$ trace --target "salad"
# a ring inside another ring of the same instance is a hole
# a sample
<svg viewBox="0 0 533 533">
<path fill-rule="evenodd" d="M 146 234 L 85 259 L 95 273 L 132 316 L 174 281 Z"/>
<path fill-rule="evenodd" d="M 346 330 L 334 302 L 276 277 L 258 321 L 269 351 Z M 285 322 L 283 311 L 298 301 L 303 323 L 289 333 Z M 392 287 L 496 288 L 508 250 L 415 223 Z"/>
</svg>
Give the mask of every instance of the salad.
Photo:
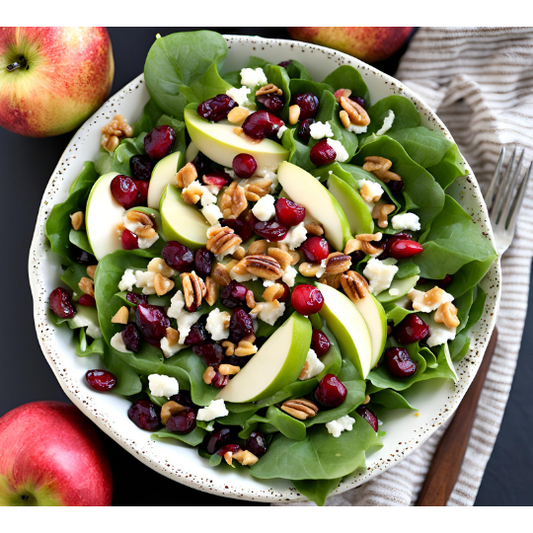
<svg viewBox="0 0 533 533">
<path fill-rule="evenodd" d="M 54 323 L 73 330 L 77 356 L 99 355 L 102 365 L 86 373 L 85 380 L 94 390 L 122 395 L 132 403 L 125 416 L 163 445 L 171 438 L 195 449 L 214 468 L 247 468 L 256 479 L 288 478 L 299 492 L 320 505 L 343 478 L 365 467 L 365 456 L 380 447 L 387 428 L 380 421 L 387 410 L 418 410 L 405 399 L 404 392 L 421 381 L 441 378 L 457 381 L 454 365 L 469 351 L 469 331 L 482 315 L 486 296 L 479 285 L 497 254 L 447 188 L 466 171 L 457 146 L 443 135 L 422 126 L 419 112 L 409 99 L 394 94 L 375 102 L 359 71 L 349 64 L 338 67 L 323 80 L 313 80 L 303 64 L 290 58 L 277 65 L 254 56 L 240 70 L 222 74 L 227 41 L 216 32 L 200 31 L 159 36 L 148 53 L 144 73 L 150 99 L 133 125 L 118 114 L 102 131 L 102 145 L 94 160 L 85 162 L 64 203 L 53 206 L 45 227 L 52 251 L 62 256 L 62 284 L 49 294 L 50 316 Z"/>
</svg>

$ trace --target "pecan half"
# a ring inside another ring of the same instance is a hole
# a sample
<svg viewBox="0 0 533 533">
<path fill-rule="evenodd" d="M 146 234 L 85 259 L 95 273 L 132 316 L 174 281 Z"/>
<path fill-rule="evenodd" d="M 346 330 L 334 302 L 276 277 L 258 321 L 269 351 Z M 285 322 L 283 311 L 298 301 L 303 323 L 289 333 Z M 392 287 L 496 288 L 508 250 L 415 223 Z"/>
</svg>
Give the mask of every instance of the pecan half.
<svg viewBox="0 0 533 533">
<path fill-rule="evenodd" d="M 351 259 L 349 255 L 346 255 L 340 252 L 334 252 L 329 254 L 325 261 L 326 267 L 326 273 L 331 274 L 337 274 L 342 273 L 346 271 L 350 268 L 351 264 Z"/>
<path fill-rule="evenodd" d="M 304 225 L 305 230 L 306 229 L 307 233 L 311 235 L 320 236 L 324 234 L 324 230 L 322 226 L 317 223 L 311 222 Z"/>
<path fill-rule="evenodd" d="M 283 271 L 292 264 L 293 259 L 290 253 L 286 251 L 281 248 L 269 247 L 268 250 L 268 255 L 274 258 L 278 262 L 280 266 Z"/>
<path fill-rule="evenodd" d="M 207 275 L 205 282 L 206 288 L 205 300 L 209 306 L 213 306 L 216 302 L 218 298 L 219 294 L 219 284 L 215 282 L 213 278 Z"/>
<path fill-rule="evenodd" d="M 314 417 L 318 411 L 318 407 L 312 402 L 303 398 L 301 399 L 287 400 L 281 405 L 280 409 L 290 415 L 300 420 L 305 420 Z"/>
<path fill-rule="evenodd" d="M 160 417 L 163 425 L 166 425 L 169 419 L 173 416 L 186 409 L 186 407 L 174 401 L 167 401 L 161 408 Z"/>
<path fill-rule="evenodd" d="M 152 217 L 147 214 L 143 212 L 134 210 L 127 211 L 126 217 L 130 222 L 137 223 L 141 224 L 143 226 L 150 227 L 154 227 L 154 223 Z"/>
<path fill-rule="evenodd" d="M 210 279 L 216 284 L 220 286 L 224 287 L 230 284 L 231 278 L 227 269 L 221 264 L 217 263 L 212 270 Z M 207 286 L 207 279 L 206 284 Z"/>
<path fill-rule="evenodd" d="M 207 236 L 208 240 L 206 246 L 206 248 L 214 254 L 220 257 L 234 253 L 241 244 L 242 240 L 239 236 L 235 234 L 233 229 L 226 226 L 215 225 L 207 230 Z"/>
<path fill-rule="evenodd" d="M 392 165 L 392 161 L 382 157 L 378 156 L 369 156 L 365 158 L 365 162 L 363 166 L 363 169 L 370 172 L 383 182 L 387 183 L 390 181 L 402 181 L 402 178 L 397 174 L 389 170 Z"/>
<path fill-rule="evenodd" d="M 370 118 L 367 112 L 361 105 L 354 101 L 344 96 L 339 97 L 340 104 L 343 109 L 348 115 L 352 124 L 359 126 L 367 126 L 370 122 Z"/>
<path fill-rule="evenodd" d="M 239 215 L 245 211 L 248 206 L 248 203 L 243 186 L 238 185 L 234 180 L 222 195 L 220 201 L 220 209 L 223 215 L 223 218 L 238 218 Z"/>
<path fill-rule="evenodd" d="M 273 93 L 279 96 L 281 96 L 283 93 L 282 89 L 279 88 L 275 85 L 271 83 L 262 87 L 256 91 L 255 95 L 258 96 L 262 95 L 271 94 Z"/>
<path fill-rule="evenodd" d="M 341 273 L 337 274 L 331 274 L 325 273 L 318 281 L 334 288 L 337 289 L 341 286 L 341 278 L 342 274 Z"/>
<path fill-rule="evenodd" d="M 352 302 L 355 302 L 366 297 L 369 293 L 368 284 L 365 278 L 360 274 L 354 271 L 349 271 L 341 276 L 341 285 L 345 292 Z"/>
<path fill-rule="evenodd" d="M 190 273 L 182 273 L 181 277 L 185 302 L 186 307 L 188 311 L 193 312 L 199 308 L 206 293 L 206 287 L 204 281 L 194 271 Z"/>
<path fill-rule="evenodd" d="M 244 269 L 251 274 L 260 278 L 273 281 L 279 279 L 283 274 L 283 270 L 277 260 L 270 256 L 266 255 L 249 255 L 242 259 L 234 268 L 237 271 Z"/>
</svg>

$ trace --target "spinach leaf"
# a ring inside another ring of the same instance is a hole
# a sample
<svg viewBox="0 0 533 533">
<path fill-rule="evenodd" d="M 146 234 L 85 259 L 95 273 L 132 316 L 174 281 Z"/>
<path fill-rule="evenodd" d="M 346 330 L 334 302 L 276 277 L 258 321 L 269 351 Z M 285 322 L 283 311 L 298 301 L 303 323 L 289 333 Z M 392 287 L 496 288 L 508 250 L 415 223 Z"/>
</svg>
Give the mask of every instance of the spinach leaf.
<svg viewBox="0 0 533 533">
<path fill-rule="evenodd" d="M 195 102 L 203 102 L 220 94 L 225 94 L 228 89 L 232 88 L 232 86 L 220 76 L 216 64 L 212 64 L 205 73 L 192 83 L 190 87 L 183 85 L 180 86 L 180 93 L 186 97 L 188 103 Z"/>
<path fill-rule="evenodd" d="M 162 429 L 152 433 L 150 437 L 152 440 L 169 439 L 174 439 L 194 447 L 202 443 L 207 433 L 205 430 L 197 426 L 190 433 L 184 434 L 180 434 L 171 432 L 166 429 Z"/>
<path fill-rule="evenodd" d="M 370 95 L 367 86 L 358 70 L 350 65 L 341 65 L 327 76 L 323 81 L 323 83 L 330 85 L 335 91 L 342 88 L 352 90 L 351 98 L 358 96 L 364 100 L 367 107 L 370 105 Z"/>
<path fill-rule="evenodd" d="M 72 244 L 85 251 L 89 254 L 94 255 L 91 245 L 90 245 L 86 231 L 82 229 L 78 230 L 75 230 L 72 228 L 69 233 L 69 240 Z"/>
<path fill-rule="evenodd" d="M 299 79 L 291 79 L 290 84 L 290 88 L 291 94 L 295 95 L 304 93 L 309 92 L 313 94 L 318 97 L 321 102 L 324 92 L 334 93 L 333 87 L 327 83 L 320 83 L 309 80 Z"/>
<path fill-rule="evenodd" d="M 285 69 L 277 65 L 267 65 L 264 70 L 269 82 L 275 85 L 283 91 L 284 106 L 280 112 L 281 118 L 288 124 L 289 107 L 291 98 L 290 85 L 290 79 Z"/>
<path fill-rule="evenodd" d="M 263 433 L 274 433 L 279 432 L 288 438 L 299 441 L 305 439 L 306 435 L 306 426 L 300 421 L 285 413 L 276 407 L 270 405 L 264 417 L 256 414 L 247 420 L 242 431 L 238 435 L 242 438 L 247 438 L 251 432 L 259 425 L 260 429 Z"/>
<path fill-rule="evenodd" d="M 102 356 L 104 353 L 105 347 L 105 343 L 102 337 L 94 340 L 89 345 L 88 337 L 86 332 L 86 328 L 82 327 L 83 328 L 79 328 L 79 336 L 76 342 L 76 354 L 81 357 L 84 357 L 95 354 Z"/>
<path fill-rule="evenodd" d="M 464 161 L 456 144 L 452 143 L 442 160 L 437 165 L 426 168 L 435 178 L 444 190 L 459 177 L 467 174 Z"/>
<path fill-rule="evenodd" d="M 383 126 L 385 118 L 387 118 L 391 109 L 394 113 L 394 120 L 391 127 L 386 133 L 388 135 L 401 129 L 415 127 L 420 124 L 420 116 L 414 104 L 407 98 L 397 95 L 391 95 L 380 100 L 367 110 L 369 116 L 371 120 L 366 132 L 361 136 L 365 139 L 378 131 Z"/>
<path fill-rule="evenodd" d="M 287 71 L 289 78 L 294 79 L 294 78 L 304 80 L 312 80 L 312 79 L 306 68 L 299 62 L 295 60 L 289 60 L 287 65 L 283 67 Z"/>
<path fill-rule="evenodd" d="M 382 406 L 386 410 L 393 410 L 402 409 L 417 410 L 415 407 L 411 406 L 409 402 L 398 392 L 394 390 L 390 389 L 385 389 L 374 393 L 371 397 L 371 404 L 370 408 L 372 409 L 373 403 Z"/>
<path fill-rule="evenodd" d="M 292 482 L 297 490 L 304 496 L 318 505 L 322 507 L 325 503 L 327 498 L 334 489 L 340 484 L 342 477 L 338 478 L 323 480 L 296 480 Z"/>
<path fill-rule="evenodd" d="M 131 396 L 142 391 L 142 384 L 138 374 L 135 370 L 121 360 L 113 349 L 106 345 L 104 348 L 103 361 L 105 369 L 113 373 L 117 379 L 117 385 L 114 387 L 113 392 L 122 396 Z"/>
<path fill-rule="evenodd" d="M 284 132 L 282 139 L 282 146 L 290 151 L 288 161 L 308 171 L 314 170 L 315 166 L 310 159 L 310 147 L 299 140 L 296 128 L 290 128 Z"/>
<path fill-rule="evenodd" d="M 460 270 L 455 273 L 452 279 L 452 282 L 447 289 L 456 299 L 469 290 L 473 288 L 482 280 L 494 261 L 495 257 L 491 256 L 486 259 L 481 261 L 473 261 L 463 266 Z"/>
</svg>

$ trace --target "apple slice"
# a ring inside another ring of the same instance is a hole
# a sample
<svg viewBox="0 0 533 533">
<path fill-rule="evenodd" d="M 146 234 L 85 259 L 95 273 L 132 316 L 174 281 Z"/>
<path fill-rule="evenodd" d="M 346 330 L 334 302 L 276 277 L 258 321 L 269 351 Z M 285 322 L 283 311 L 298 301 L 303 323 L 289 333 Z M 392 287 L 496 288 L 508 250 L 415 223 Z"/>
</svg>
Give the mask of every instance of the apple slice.
<svg viewBox="0 0 533 533">
<path fill-rule="evenodd" d="M 363 379 L 367 377 L 372 367 L 373 353 L 371 335 L 363 315 L 350 299 L 338 290 L 324 284 L 316 284 L 324 298 L 324 304 L 319 314 L 326 320 L 327 324 L 339 342 L 342 355 L 347 358 L 353 363 Z"/>
<path fill-rule="evenodd" d="M 347 241 L 352 237 L 349 222 L 340 204 L 328 190 L 319 180 L 303 169 L 289 162 L 282 162 L 278 168 L 278 180 L 287 196 L 293 201 L 306 208 L 306 212 L 323 225 L 326 238 L 336 250 L 343 251 Z"/>
<path fill-rule="evenodd" d="M 166 156 L 157 163 L 153 169 L 149 185 L 147 200 L 147 206 L 158 210 L 160 206 L 160 200 L 163 192 L 167 185 L 173 181 L 179 168 L 183 165 L 183 156 L 179 151 L 170 154 Z"/>
<path fill-rule="evenodd" d="M 388 289 L 381 292 L 377 295 L 378 302 L 385 303 L 395 301 L 406 295 L 409 291 L 415 287 L 419 279 L 419 275 L 415 275 L 402 279 L 394 279 Z"/>
<path fill-rule="evenodd" d="M 358 192 L 351 187 L 344 181 L 335 175 L 331 175 L 327 183 L 328 188 L 332 195 L 336 198 L 347 217 L 352 235 L 373 233 L 374 223 L 370 212 L 366 204 Z"/>
<path fill-rule="evenodd" d="M 276 330 L 242 370 L 230 380 L 228 384 L 219 392 L 217 398 L 234 403 L 242 403 L 260 400 L 273 394 L 288 385 L 296 381 L 304 365 L 311 343 L 312 329 L 311 324 L 307 318 L 295 312 L 289 318 L 280 328 Z"/>
<path fill-rule="evenodd" d="M 167 185 L 162 194 L 160 202 L 160 212 L 164 235 L 167 241 L 178 241 L 192 249 L 196 249 L 204 247 L 207 242 L 207 237 L 206 233 L 210 226 L 202 214 L 197 208 L 187 204 L 182 200 L 180 190 L 171 185 Z"/>
<path fill-rule="evenodd" d="M 111 192 L 111 182 L 118 173 L 112 172 L 100 177 L 93 186 L 89 195 L 85 214 L 87 235 L 95 257 L 99 261 L 106 255 L 122 248 L 122 244 L 117 232 L 117 226 L 126 210 L 116 201 Z"/>
<path fill-rule="evenodd" d="M 197 104 L 190 104 L 185 108 L 184 115 L 187 130 L 197 149 L 213 161 L 228 168 L 232 168 L 232 163 L 235 156 L 241 153 L 246 153 L 252 155 L 257 163 L 256 175 L 264 175 L 270 172 L 275 172 L 281 162 L 287 160 L 289 153 L 281 144 L 269 139 L 263 139 L 259 142 L 248 138 L 245 134 L 237 135 L 234 131 L 235 125 L 225 121 L 217 123 L 212 123 L 200 117 L 196 111 Z"/>
</svg>

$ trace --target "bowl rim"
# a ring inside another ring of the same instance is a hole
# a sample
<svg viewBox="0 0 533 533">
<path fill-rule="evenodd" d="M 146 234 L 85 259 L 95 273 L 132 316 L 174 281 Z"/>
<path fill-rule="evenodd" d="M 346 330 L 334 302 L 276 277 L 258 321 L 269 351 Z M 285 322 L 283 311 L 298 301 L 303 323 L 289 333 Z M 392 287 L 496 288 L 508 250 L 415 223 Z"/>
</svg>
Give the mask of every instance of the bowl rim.
<svg viewBox="0 0 533 533">
<path fill-rule="evenodd" d="M 104 107 L 118 103 L 122 96 L 144 81 L 142 73 L 110 97 L 74 134 L 60 158 L 47 184 L 40 203 L 28 256 L 28 272 L 33 303 L 34 323 L 39 344 L 43 354 L 65 394 L 87 417 L 123 448 L 143 463 L 164 476 L 192 488 L 220 496 L 264 502 L 295 502 L 307 500 L 293 486 L 281 494 L 277 489 L 263 490 L 243 489 L 227 483 L 216 490 L 208 490 L 194 477 L 177 476 L 168 470 L 159 462 L 150 460 L 136 449 L 135 443 L 126 443 L 104 423 L 107 413 L 96 413 L 85 406 L 82 398 L 68 387 L 61 371 L 51 358 L 51 349 L 42 333 L 39 313 L 46 305 L 43 298 L 38 296 L 44 284 L 38 277 L 38 269 L 33 260 L 41 243 L 39 232 L 46 222 L 45 211 L 50 208 L 45 198 L 52 193 L 54 181 L 61 178 L 61 164 L 69 157 L 69 153 L 95 120 Z M 477 358 L 458 396 L 458 401 L 440 417 L 439 422 L 419 437 L 416 445 L 407 450 L 393 462 L 383 464 L 378 468 L 371 469 L 359 478 L 350 475 L 348 482 L 342 482 L 331 494 L 337 495 L 363 484 L 397 464 L 419 448 L 444 423 L 452 416 L 477 373 L 494 327 L 501 297 L 501 265 L 499 257 L 491 267 L 497 286 L 492 314 L 487 319 L 487 336 L 478 342 Z M 249 40 L 251 44 L 275 44 L 305 48 L 325 52 L 342 60 L 344 64 L 349 64 L 382 77 L 399 88 L 404 96 L 417 103 L 419 109 L 429 116 L 441 129 L 448 138 L 453 141 L 453 137 L 438 116 L 421 97 L 397 79 L 350 55 L 327 47 L 294 40 L 265 38 L 257 36 L 223 34 L 230 49 L 232 42 L 242 42 Z M 465 158 L 461 153 L 473 193 L 480 204 L 488 240 L 494 243 L 494 236 L 481 190 L 473 172 Z"/>
</svg>

